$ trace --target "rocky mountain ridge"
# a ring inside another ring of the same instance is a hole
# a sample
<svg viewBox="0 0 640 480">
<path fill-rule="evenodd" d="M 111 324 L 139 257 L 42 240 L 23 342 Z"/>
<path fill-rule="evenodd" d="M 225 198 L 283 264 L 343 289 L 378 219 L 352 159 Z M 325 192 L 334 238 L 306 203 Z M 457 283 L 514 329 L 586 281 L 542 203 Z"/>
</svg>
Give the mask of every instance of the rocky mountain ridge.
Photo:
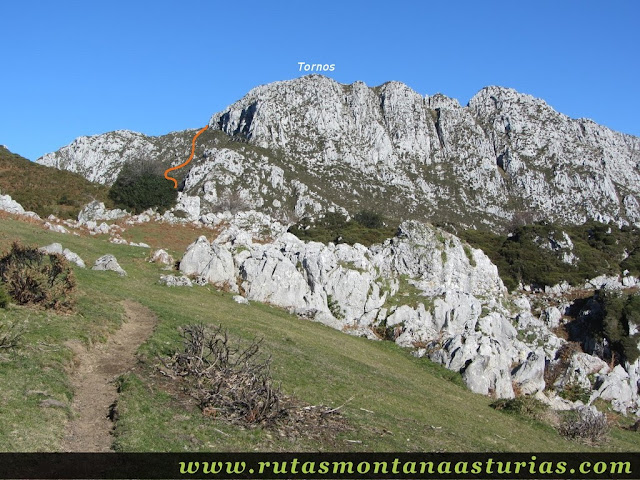
<svg viewBox="0 0 640 480">
<path fill-rule="evenodd" d="M 390 340 L 459 373 L 472 392 L 509 399 L 522 394 L 532 395 L 556 409 L 573 409 L 600 400 L 611 403 L 613 410 L 626 413 L 639 411 L 640 358 L 609 365 L 601 357 L 609 342 L 581 327 L 583 350 L 562 335 L 571 320 L 566 314 L 576 306 L 571 301 L 544 308 L 541 313 L 535 315 L 527 293 L 508 294 L 495 266 L 481 250 L 471 248 L 456 237 L 433 226 L 413 221 L 403 222 L 396 237 L 368 248 L 358 244 L 352 245 L 301 241 L 267 216 L 254 212 L 244 212 L 220 221 L 221 233 L 211 242 L 203 235 L 188 247 L 180 262 L 182 276 L 164 277 L 161 282 L 177 286 L 210 284 L 234 292 L 239 303 L 255 301 L 283 307 L 303 318 L 320 322 L 353 335 L 363 336 L 373 340 Z M 617 278 L 592 279 L 597 288 L 613 291 L 625 288 Z M 598 307 L 594 302 L 581 310 L 577 321 L 582 321 Z M 265 228 L 270 229 L 270 238 L 256 239 L 254 235 Z M 640 284 L 636 277 L 625 279 L 627 287 L 637 288 Z M 638 326 L 630 323 L 629 328 L 637 330 Z"/>
<path fill-rule="evenodd" d="M 210 117 L 209 130 L 198 139 L 197 158 L 180 174 L 183 193 L 201 198 L 201 214 L 224 209 L 233 203 L 281 218 L 297 218 L 333 209 L 353 213 L 365 207 L 400 218 L 500 230 L 521 217 L 575 223 L 591 219 L 622 224 L 640 223 L 640 171 L 640 138 L 618 133 L 585 119 L 574 120 L 553 110 L 546 102 L 503 87 L 485 87 L 463 107 L 457 101 L 440 94 L 424 97 L 397 81 L 371 88 L 360 82 L 345 86 L 320 74 L 259 86 L 223 111 Z M 74 171 L 92 180 L 107 184 L 114 181 L 123 163 L 144 155 L 167 167 L 181 163 L 188 157 L 193 130 L 154 137 L 123 131 L 76 139 L 72 144 L 37 160 L 43 164 Z"/>
</svg>

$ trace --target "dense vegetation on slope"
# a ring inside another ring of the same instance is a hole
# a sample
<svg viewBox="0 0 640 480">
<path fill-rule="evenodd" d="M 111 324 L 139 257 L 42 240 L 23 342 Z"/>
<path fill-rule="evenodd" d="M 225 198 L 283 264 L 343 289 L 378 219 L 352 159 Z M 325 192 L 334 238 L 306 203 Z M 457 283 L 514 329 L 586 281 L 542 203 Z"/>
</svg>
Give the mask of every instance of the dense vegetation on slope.
<svg viewBox="0 0 640 480">
<path fill-rule="evenodd" d="M 607 339 L 603 344 L 607 347 L 601 352 L 597 352 L 602 357 L 615 363 L 621 363 L 625 360 L 632 364 L 640 355 L 638 344 L 640 340 L 640 332 L 635 331 L 634 326 L 640 325 L 640 296 L 635 292 L 630 293 L 600 290 L 594 295 L 587 304 L 585 315 L 582 321 L 569 329 L 572 334 L 584 338 L 589 335 L 598 340 Z"/>
<path fill-rule="evenodd" d="M 358 243 L 367 246 L 377 243 L 382 243 L 386 239 L 394 236 L 398 227 L 398 223 L 392 222 L 376 212 L 368 210 L 361 210 L 349 221 L 342 214 L 330 212 L 320 219 L 304 218 L 288 229 L 289 231 L 304 241 L 315 241 L 323 243 L 345 243 L 351 245 Z"/>
<path fill-rule="evenodd" d="M 484 231 L 468 230 L 457 233 L 461 238 L 475 247 L 483 250 L 498 267 L 502 279 L 509 290 L 515 289 L 519 283 L 540 287 L 556 285 L 564 281 L 576 285 L 602 274 L 617 275 L 627 271 L 634 276 L 640 274 L 640 230 L 632 227 L 619 227 L 595 222 L 590 222 L 577 226 L 571 226 L 543 223 L 517 227 L 507 236 Z"/>
<path fill-rule="evenodd" d="M 78 174 L 34 163 L 0 146 L 0 191 L 5 194 L 9 194 L 27 210 L 34 211 L 43 218 L 53 214 L 61 218 L 75 218 L 84 205 L 95 199 L 111 205 L 107 195 L 109 189 L 102 185 L 90 182 Z"/>
</svg>

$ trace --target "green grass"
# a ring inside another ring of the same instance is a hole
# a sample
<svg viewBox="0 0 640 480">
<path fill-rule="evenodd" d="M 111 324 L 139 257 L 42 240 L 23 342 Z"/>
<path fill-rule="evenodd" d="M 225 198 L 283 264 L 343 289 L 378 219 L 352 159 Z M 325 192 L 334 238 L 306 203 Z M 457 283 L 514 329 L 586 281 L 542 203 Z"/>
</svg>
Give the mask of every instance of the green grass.
<svg viewBox="0 0 640 480">
<path fill-rule="evenodd" d="M 397 307 L 403 305 L 407 305 L 417 309 L 418 304 L 423 304 L 428 312 L 434 307 L 433 298 L 425 296 L 423 292 L 409 281 L 408 275 L 399 275 L 397 278 L 399 283 L 397 293 L 393 296 L 388 297 L 384 305 L 385 308 Z"/>
<path fill-rule="evenodd" d="M 150 308 L 160 319 L 155 333 L 139 350 L 141 362 L 135 371 L 120 377 L 119 418 L 115 432 L 115 447 L 121 451 L 359 450 L 364 451 L 563 451 L 592 449 L 559 436 L 552 427 L 535 420 L 490 409 L 492 399 L 472 393 L 461 385 L 460 376 L 424 359 L 417 359 L 391 342 L 375 342 L 353 337 L 316 323 L 299 319 L 277 308 L 259 304 L 237 305 L 230 295 L 209 287 L 169 288 L 157 284 L 161 267 L 146 262 L 147 249 L 109 244 L 104 237 L 79 237 L 57 234 L 14 220 L 0 220 L 0 245 L 9 245 L 14 238 L 43 246 L 56 240 L 80 255 L 89 266 L 102 254 L 113 253 L 129 276 L 120 277 L 113 273 L 76 269 L 80 293 L 77 313 L 63 317 L 18 306 L 1 315 L 28 325 L 23 346 L 0 363 L 0 451 L 57 450 L 70 413 L 69 409 L 40 408 L 38 394 L 27 395 L 28 390 L 41 390 L 70 406 L 72 394 L 66 370 L 72 357 L 64 342 L 73 338 L 91 342 L 104 339 L 108 331 L 117 328 L 122 312 L 120 301 L 130 298 Z M 277 430 L 243 429 L 206 416 L 174 385 L 156 373 L 157 356 L 168 355 L 179 348 L 178 326 L 199 322 L 224 325 L 235 342 L 248 341 L 256 337 L 264 338 L 263 351 L 273 356 L 272 372 L 285 393 L 309 404 L 339 407 L 351 429 L 321 438 L 312 436 L 284 437 Z M 640 446 L 637 433 L 615 429 L 605 449 L 637 451 Z"/>
</svg>

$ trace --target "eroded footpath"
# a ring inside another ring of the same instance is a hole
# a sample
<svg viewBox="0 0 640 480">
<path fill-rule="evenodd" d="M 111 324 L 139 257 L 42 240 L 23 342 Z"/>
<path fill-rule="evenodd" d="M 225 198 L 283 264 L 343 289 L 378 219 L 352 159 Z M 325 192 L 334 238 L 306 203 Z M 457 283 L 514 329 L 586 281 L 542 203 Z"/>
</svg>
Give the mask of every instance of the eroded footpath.
<svg viewBox="0 0 640 480">
<path fill-rule="evenodd" d="M 74 369 L 71 378 L 75 393 L 72 405 L 73 417 L 67 427 L 67 432 L 62 443 L 62 452 L 110 452 L 113 440 L 112 433 L 113 423 L 109 415 L 118 395 L 115 379 L 135 366 L 136 362 L 135 354 L 139 346 L 150 337 L 157 322 L 157 318 L 152 311 L 140 304 L 132 301 L 124 301 L 123 305 L 125 310 L 125 320 L 120 329 L 111 335 L 106 343 L 97 344 L 88 349 L 79 343 L 68 344 L 74 351 Z"/>
</svg>

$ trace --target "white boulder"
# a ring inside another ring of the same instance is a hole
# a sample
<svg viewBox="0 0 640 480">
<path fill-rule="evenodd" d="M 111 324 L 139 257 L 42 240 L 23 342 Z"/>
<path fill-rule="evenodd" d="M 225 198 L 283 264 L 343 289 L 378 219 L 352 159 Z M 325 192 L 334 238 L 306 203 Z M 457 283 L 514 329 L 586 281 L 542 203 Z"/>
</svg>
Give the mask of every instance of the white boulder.
<svg viewBox="0 0 640 480">
<path fill-rule="evenodd" d="M 113 209 L 111 210 L 107 209 L 104 203 L 95 200 L 84 206 L 78 215 L 78 220 L 80 224 L 86 224 L 90 221 L 97 222 L 106 220 L 106 221 L 119 219 L 129 215 L 129 213 L 120 209 Z"/>
<path fill-rule="evenodd" d="M 128 274 L 122 268 L 117 261 L 116 257 L 110 254 L 107 254 L 102 256 L 96 260 L 92 270 L 106 270 L 113 271 L 117 272 L 120 276 L 125 276 Z"/>
<path fill-rule="evenodd" d="M 237 295 L 233 296 L 233 299 L 236 303 L 241 304 L 248 305 L 249 303 L 249 301 L 244 297 L 240 295 Z"/>
<path fill-rule="evenodd" d="M 0 195 L 0 209 L 9 213 L 22 215 L 26 213 L 23 207 L 9 195 Z"/>
<path fill-rule="evenodd" d="M 163 249 L 159 249 L 154 252 L 151 256 L 150 262 L 170 266 L 174 266 L 175 262 L 174 258 L 167 252 Z"/>
<path fill-rule="evenodd" d="M 184 275 L 180 276 L 172 275 L 160 275 L 160 283 L 170 287 L 178 287 L 183 286 L 192 287 L 192 283 L 190 279 Z"/>
</svg>

